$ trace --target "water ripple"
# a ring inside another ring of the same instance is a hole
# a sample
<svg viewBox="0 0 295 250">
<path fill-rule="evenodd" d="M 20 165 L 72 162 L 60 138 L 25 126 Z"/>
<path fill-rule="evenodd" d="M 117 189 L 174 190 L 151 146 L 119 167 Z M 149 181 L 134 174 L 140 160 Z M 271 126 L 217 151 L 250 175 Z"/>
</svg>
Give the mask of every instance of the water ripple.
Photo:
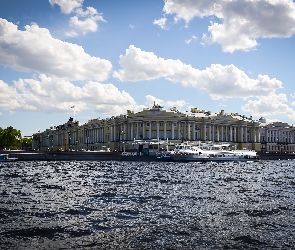
<svg viewBox="0 0 295 250">
<path fill-rule="evenodd" d="M 45 162 L 34 161 L 24 162 L 0 163 L 0 249 L 7 249 L 213 249 L 293 249 L 295 242 L 295 175 L 294 171 L 295 161 L 266 161 L 247 163 L 160 163 L 103 161 L 83 162 L 70 161 L 66 162 Z"/>
</svg>

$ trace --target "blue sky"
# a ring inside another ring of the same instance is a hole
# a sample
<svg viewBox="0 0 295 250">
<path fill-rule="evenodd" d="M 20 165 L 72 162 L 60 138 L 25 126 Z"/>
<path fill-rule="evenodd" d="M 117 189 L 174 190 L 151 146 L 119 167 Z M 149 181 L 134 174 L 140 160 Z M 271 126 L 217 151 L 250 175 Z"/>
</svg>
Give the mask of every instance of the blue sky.
<svg viewBox="0 0 295 250">
<path fill-rule="evenodd" d="M 204 0 L 130 0 L 126 1 L 118 0 L 0 0 L 0 127 L 12 126 L 26 135 L 67 122 L 70 116 L 83 123 L 91 119 L 123 114 L 129 109 L 138 112 L 144 107 L 151 107 L 155 101 L 166 109 L 174 107 L 181 111 L 186 111 L 193 107 L 214 112 L 223 110 L 227 113 L 237 113 L 258 119 L 263 116 L 269 121 L 282 121 L 295 125 L 295 76 L 294 72 L 295 58 L 295 2 L 288 0 L 236 0 L 231 1 L 221 0 L 212 1 Z"/>
</svg>

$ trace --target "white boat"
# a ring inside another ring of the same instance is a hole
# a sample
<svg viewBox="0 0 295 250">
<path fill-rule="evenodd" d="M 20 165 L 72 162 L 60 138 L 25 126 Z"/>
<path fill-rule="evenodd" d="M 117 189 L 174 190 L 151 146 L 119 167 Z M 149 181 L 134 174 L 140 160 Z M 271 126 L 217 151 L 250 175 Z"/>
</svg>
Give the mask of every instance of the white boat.
<svg viewBox="0 0 295 250">
<path fill-rule="evenodd" d="M 197 145 L 190 145 L 186 143 L 182 143 L 184 144 L 177 145 L 174 150 L 170 155 L 171 158 L 176 161 L 241 161 L 258 160 L 257 152 L 252 150 L 232 150 L 230 144 L 208 144 L 208 143 L 196 146 Z"/>
<path fill-rule="evenodd" d="M 173 160 L 180 161 L 186 161 L 191 160 L 195 161 L 199 159 L 204 159 L 209 157 L 209 153 L 208 155 L 207 152 L 203 152 L 203 151 L 199 146 L 191 145 L 187 143 L 181 143 L 183 144 L 176 145 L 174 149 L 170 154 L 170 156 Z"/>
<path fill-rule="evenodd" d="M 9 154 L 0 154 L 0 162 L 7 162 L 16 161 L 18 158 L 9 157 Z"/>
</svg>

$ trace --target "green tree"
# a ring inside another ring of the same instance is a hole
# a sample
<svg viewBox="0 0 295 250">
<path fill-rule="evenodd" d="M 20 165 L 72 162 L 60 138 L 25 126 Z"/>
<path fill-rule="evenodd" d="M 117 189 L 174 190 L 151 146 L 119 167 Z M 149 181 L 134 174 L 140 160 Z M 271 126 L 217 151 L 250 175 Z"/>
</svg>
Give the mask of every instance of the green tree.
<svg viewBox="0 0 295 250">
<path fill-rule="evenodd" d="M 4 131 L 0 126 L 0 150 L 4 148 Z"/>
<path fill-rule="evenodd" d="M 11 126 L 10 126 L 5 129 L 0 129 L 0 142 L 1 148 L 12 149 L 17 149 L 20 147 L 21 143 L 21 139 L 22 139 L 20 130 L 15 129 Z"/>
</svg>

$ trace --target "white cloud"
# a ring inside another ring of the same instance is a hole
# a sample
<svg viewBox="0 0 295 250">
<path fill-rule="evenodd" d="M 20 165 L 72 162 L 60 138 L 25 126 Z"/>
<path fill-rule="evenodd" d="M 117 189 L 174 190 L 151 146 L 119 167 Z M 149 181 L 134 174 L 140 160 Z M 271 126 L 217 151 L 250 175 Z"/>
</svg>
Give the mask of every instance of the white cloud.
<svg viewBox="0 0 295 250">
<path fill-rule="evenodd" d="M 1 88 L 0 95 L 0 107 L 3 109 L 13 109 L 17 108 L 21 106 L 19 103 L 21 100 L 18 101 L 16 98 L 17 94 L 16 89 L 13 87 L 11 87 L 1 80 L 0 81 L 0 90 Z"/>
<path fill-rule="evenodd" d="M 184 86 L 193 87 L 199 90 L 208 91 L 213 100 L 231 98 L 245 98 L 261 96 L 268 96 L 274 93 L 277 89 L 282 88 L 282 82 L 274 78 L 270 79 L 267 75 L 260 75 L 255 79 L 250 78 L 242 71 L 233 65 L 227 65 L 213 64 L 204 70 L 195 69 L 191 65 L 187 65 L 178 60 L 166 59 L 157 57 L 154 53 L 142 51 L 142 50 L 131 45 L 126 51 L 126 55 L 121 55 L 119 62 L 122 69 L 114 72 L 113 77 L 120 79 L 122 81 L 129 81 L 133 82 L 145 80 L 149 80 L 161 78 L 165 78 L 173 82 L 180 83 Z"/>
<path fill-rule="evenodd" d="M 151 95 L 147 95 L 146 98 L 146 102 L 148 106 L 148 107 L 152 107 L 154 104 L 154 103 L 158 105 L 162 105 L 161 106 L 165 103 L 164 102 L 162 99 L 158 99 L 155 97 Z"/>
<path fill-rule="evenodd" d="M 184 20 L 188 24 L 193 18 L 197 17 L 201 18 L 209 16 L 216 16 L 221 22 L 212 22 L 208 28 L 209 34 L 203 34 L 203 44 L 219 43 L 222 47 L 223 51 L 232 53 L 236 50 L 249 50 L 255 48 L 258 44 L 256 38 L 284 38 L 293 36 L 295 33 L 295 3 L 291 0 L 241 0 L 237 1 L 219 0 L 214 1 L 200 0 L 189 0 L 185 1 L 179 0 L 166 0 L 163 10 L 164 14 L 174 15 L 174 20 Z"/>
<path fill-rule="evenodd" d="M 192 42 L 197 40 L 197 37 L 196 36 L 192 36 L 190 39 L 186 40 L 185 41 L 186 44 L 190 44 Z"/>
<path fill-rule="evenodd" d="M 171 108 L 173 107 L 180 108 L 184 107 L 187 103 L 183 100 L 179 100 L 175 101 L 166 101 L 166 105 L 168 109 L 168 107 Z"/>
<path fill-rule="evenodd" d="M 263 96 L 256 100 L 249 100 L 246 105 L 245 104 L 242 108 L 243 111 L 248 112 L 254 115 L 264 116 L 275 115 L 287 115 L 289 118 L 294 119 L 295 117 L 295 110 L 294 110 L 287 104 L 288 100 L 285 94 L 271 94 L 273 95 L 263 97 Z"/>
<path fill-rule="evenodd" d="M 147 95 L 146 97 L 146 101 L 147 105 L 149 108 L 153 106 L 154 104 L 159 105 L 164 107 L 164 109 L 168 109 L 174 107 L 182 107 L 187 103 L 183 100 L 171 101 L 165 101 L 161 99 L 159 99 L 151 95 Z"/>
<path fill-rule="evenodd" d="M 80 46 L 66 42 L 53 38 L 48 30 L 44 28 L 40 28 L 37 24 L 26 25 L 24 31 L 18 30 L 18 27 L 4 19 L 0 19 L 0 64 L 7 66 L 20 71 L 34 71 L 59 77 L 63 77 L 70 80 L 85 80 L 92 79 L 98 81 L 103 81 L 107 79 L 112 69 L 112 65 L 110 61 L 91 56 L 85 52 L 83 48 Z"/>
<path fill-rule="evenodd" d="M 157 25 L 162 29 L 166 29 L 166 23 L 167 19 L 165 18 L 160 18 L 162 19 L 154 20 L 153 24 Z"/>
<path fill-rule="evenodd" d="M 51 77 L 41 74 L 37 80 L 33 79 L 20 79 L 14 82 L 14 86 L 10 86 L 1 80 L 0 81 L 0 86 L 1 90 L 0 95 L 0 108 L 5 110 L 16 111 L 38 111 L 56 113 L 64 113 L 71 112 L 70 107 L 75 103 L 75 110 L 78 112 L 88 109 L 98 110 L 99 106 L 103 107 L 110 114 L 121 114 L 118 111 L 118 107 L 125 113 L 128 108 L 137 106 L 133 98 L 129 94 L 124 91 L 119 91 L 113 84 L 103 84 L 91 81 L 82 86 L 75 86 L 70 82 L 61 78 Z"/>
<path fill-rule="evenodd" d="M 73 17 L 69 19 L 71 20 L 69 22 L 71 27 L 73 27 L 82 31 L 84 35 L 87 31 L 96 32 L 98 27 L 98 26 L 95 20 L 91 18 L 88 18 L 82 21 L 76 16 Z"/>
<path fill-rule="evenodd" d="M 49 3 L 53 6 L 54 4 L 58 4 L 56 5 L 60 6 L 61 10 L 64 14 L 70 14 L 73 10 L 82 6 L 84 0 L 49 0 Z"/>
<path fill-rule="evenodd" d="M 69 24 L 73 29 L 77 29 L 74 31 L 65 32 L 65 35 L 69 37 L 75 37 L 79 35 L 79 34 L 75 31 L 81 31 L 84 35 L 88 32 L 96 32 L 98 28 L 98 21 L 101 21 L 106 22 L 103 17 L 101 13 L 98 13 L 96 9 L 92 7 L 88 6 L 84 12 L 82 8 L 81 8 L 84 0 L 49 0 L 49 1 L 52 5 L 56 4 L 59 5 L 63 13 L 68 14 L 72 13 L 70 12 L 75 12 L 76 15 L 70 18 Z"/>
<path fill-rule="evenodd" d="M 133 29 L 135 28 L 135 25 L 130 24 L 129 27 Z"/>
<path fill-rule="evenodd" d="M 68 37 L 76 37 L 80 35 L 75 31 L 72 30 L 72 31 L 65 32 L 65 35 Z"/>
<path fill-rule="evenodd" d="M 83 32 L 84 35 L 88 31 L 92 32 L 96 32 L 98 28 L 98 26 L 97 22 L 100 21 L 106 22 L 103 17 L 101 13 L 98 13 L 96 9 L 92 7 L 87 7 L 85 12 L 80 8 L 79 8 L 75 11 L 77 15 L 71 18 L 69 22 L 71 27 L 72 27 Z"/>
<path fill-rule="evenodd" d="M 165 0 L 165 4 L 163 8 L 163 12 L 166 14 L 175 15 L 174 18 L 176 22 L 182 19 L 187 23 L 189 23 L 193 18 L 197 17 L 201 17 L 201 18 L 206 16 L 215 15 L 221 16 L 221 15 L 220 11 L 221 7 L 218 3 L 219 2 L 223 2 L 219 0 L 214 1 L 214 4 L 212 1 L 200 0 L 185 0 L 187 1 L 179 0 Z"/>
</svg>

